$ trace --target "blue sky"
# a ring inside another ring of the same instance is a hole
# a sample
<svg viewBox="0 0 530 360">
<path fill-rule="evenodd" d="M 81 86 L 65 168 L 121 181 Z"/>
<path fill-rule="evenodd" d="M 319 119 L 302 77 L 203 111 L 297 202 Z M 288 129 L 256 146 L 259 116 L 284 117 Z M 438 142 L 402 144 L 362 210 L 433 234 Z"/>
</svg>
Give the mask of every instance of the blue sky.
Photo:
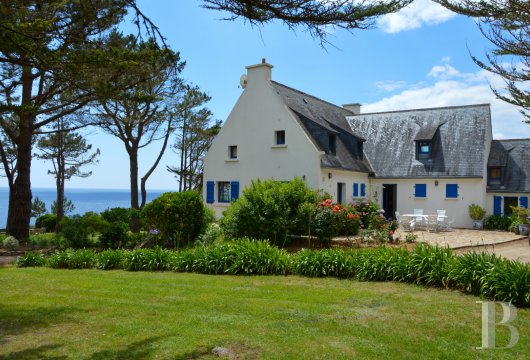
<svg viewBox="0 0 530 360">
<path fill-rule="evenodd" d="M 491 46 L 483 37 L 473 20 L 453 14 L 428 0 L 416 0 L 413 5 L 396 14 L 379 19 L 374 29 L 349 32 L 329 28 L 331 45 L 323 49 L 318 42 L 300 28 L 295 33 L 279 22 L 256 28 L 242 20 L 230 21 L 220 20 L 228 14 L 202 9 L 200 0 L 139 0 L 140 7 L 160 28 L 172 48 L 180 52 L 187 64 L 182 76 L 213 97 L 209 105 L 216 119 L 225 120 L 240 94 L 239 79 L 245 72 L 245 66 L 257 63 L 264 57 L 273 65 L 273 79 L 339 105 L 354 102 L 363 104 L 362 112 L 367 112 L 482 103 L 491 103 L 494 138 L 530 137 L 530 126 L 522 123 L 522 117 L 515 108 L 495 99 L 490 90 L 490 84 L 502 88 L 502 81 L 482 70 L 470 60 L 470 53 L 481 57 Z M 129 185 L 128 159 L 123 145 L 116 139 L 99 131 L 89 130 L 88 141 L 101 150 L 99 165 L 90 167 L 94 175 L 84 179 L 74 178 L 65 185 L 72 188 L 113 188 L 126 189 Z M 176 164 L 177 156 L 168 149 L 161 163 L 148 181 L 148 189 L 175 189 L 178 185 L 175 178 L 166 171 L 166 165 Z M 54 187 L 53 178 L 46 173 L 50 165 L 34 159 L 32 170 L 32 187 Z M 156 144 L 140 153 L 141 175 L 152 165 L 160 144 Z"/>
</svg>

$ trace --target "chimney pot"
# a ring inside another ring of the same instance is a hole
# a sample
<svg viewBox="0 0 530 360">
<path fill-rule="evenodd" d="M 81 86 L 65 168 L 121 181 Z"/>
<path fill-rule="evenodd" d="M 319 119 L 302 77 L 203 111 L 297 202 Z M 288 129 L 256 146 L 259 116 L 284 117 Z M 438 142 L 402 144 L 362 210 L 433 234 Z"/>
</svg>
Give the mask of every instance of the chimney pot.
<svg viewBox="0 0 530 360">
<path fill-rule="evenodd" d="M 361 106 L 363 106 L 359 103 L 353 103 L 349 104 L 344 104 L 343 107 L 344 108 L 349 111 L 353 113 L 354 115 L 358 115 L 361 114 Z"/>
<path fill-rule="evenodd" d="M 266 62 L 266 58 L 262 58 L 262 64 L 265 64 Z"/>
</svg>

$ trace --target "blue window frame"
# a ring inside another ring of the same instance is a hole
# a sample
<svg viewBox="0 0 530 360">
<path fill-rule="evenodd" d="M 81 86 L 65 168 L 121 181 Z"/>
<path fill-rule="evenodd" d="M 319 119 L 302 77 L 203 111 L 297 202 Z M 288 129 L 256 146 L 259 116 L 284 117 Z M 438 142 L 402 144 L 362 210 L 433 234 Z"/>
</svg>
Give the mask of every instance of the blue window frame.
<svg viewBox="0 0 530 360">
<path fill-rule="evenodd" d="M 528 197 L 524 196 L 525 197 L 520 197 L 520 206 L 526 208 L 528 208 Z"/>
<path fill-rule="evenodd" d="M 360 191 L 361 197 L 365 197 L 366 195 L 366 185 L 363 183 L 361 183 L 360 186 Z"/>
<path fill-rule="evenodd" d="M 446 184 L 446 198 L 450 198 L 448 199 L 454 198 L 458 198 L 459 196 L 458 191 L 459 187 L 458 184 Z"/>
<path fill-rule="evenodd" d="M 418 198 L 426 198 L 427 196 L 427 185 L 425 184 L 415 184 L 415 197 Z"/>
<path fill-rule="evenodd" d="M 214 181 L 207 181 L 207 191 L 206 200 L 208 204 L 214 203 L 214 193 L 215 185 Z"/>
<path fill-rule="evenodd" d="M 218 182 L 218 202 L 223 203 L 229 203 L 231 198 L 231 191 L 230 182 Z"/>
<path fill-rule="evenodd" d="M 358 197 L 359 195 L 359 188 L 358 183 L 354 183 L 353 186 L 353 195 L 354 197 Z"/>
<path fill-rule="evenodd" d="M 494 211 L 494 215 L 501 215 L 502 197 L 500 196 L 494 196 L 494 207 L 493 205 Z"/>
</svg>

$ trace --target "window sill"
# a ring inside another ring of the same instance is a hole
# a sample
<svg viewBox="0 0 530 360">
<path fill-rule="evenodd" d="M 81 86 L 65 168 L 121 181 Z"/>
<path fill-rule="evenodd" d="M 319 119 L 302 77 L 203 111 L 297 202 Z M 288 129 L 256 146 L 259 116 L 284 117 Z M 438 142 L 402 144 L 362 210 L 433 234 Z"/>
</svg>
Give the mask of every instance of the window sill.
<svg viewBox="0 0 530 360">
<path fill-rule="evenodd" d="M 230 202 L 218 202 L 220 201 L 216 202 L 212 205 L 220 206 L 224 206 L 225 207 L 230 206 Z"/>
<path fill-rule="evenodd" d="M 445 197 L 445 200 L 459 200 L 460 197 Z"/>
<path fill-rule="evenodd" d="M 237 159 L 225 159 L 225 162 L 239 162 L 239 159 L 235 158 Z"/>
<path fill-rule="evenodd" d="M 427 197 L 414 197 L 415 199 L 422 200 L 427 200 Z"/>
<path fill-rule="evenodd" d="M 287 144 L 280 144 L 278 145 L 276 144 L 271 146 L 272 149 L 276 149 L 287 148 Z"/>
</svg>

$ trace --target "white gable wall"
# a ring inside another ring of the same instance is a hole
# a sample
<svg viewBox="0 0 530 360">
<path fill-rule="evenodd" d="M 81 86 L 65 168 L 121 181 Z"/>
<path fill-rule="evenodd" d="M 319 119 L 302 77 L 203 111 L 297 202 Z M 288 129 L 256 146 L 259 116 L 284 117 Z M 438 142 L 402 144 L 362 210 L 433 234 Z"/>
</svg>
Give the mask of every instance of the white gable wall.
<svg viewBox="0 0 530 360">
<path fill-rule="evenodd" d="M 295 177 L 305 178 L 307 183 L 310 187 L 317 188 L 320 174 L 320 153 L 280 98 L 273 90 L 270 84 L 270 64 L 261 64 L 256 66 L 248 67 L 248 74 L 247 85 L 213 143 L 204 160 L 204 199 L 207 198 L 206 182 L 214 180 L 215 184 L 214 204 L 209 204 L 219 217 L 229 204 L 218 202 L 218 189 L 217 182 L 222 181 L 239 181 L 240 192 L 251 183 L 252 178 L 268 179 L 272 178 L 283 181 L 291 180 Z M 275 146 L 275 134 L 277 130 L 285 130 L 285 146 Z M 237 160 L 229 159 L 229 145 L 237 145 Z"/>
<path fill-rule="evenodd" d="M 354 172 L 332 169 L 322 168 L 320 174 L 318 188 L 329 194 L 334 202 L 338 201 L 338 183 L 344 183 L 343 204 L 349 204 L 356 201 L 368 198 L 370 193 L 370 185 L 367 173 Z M 366 188 L 366 196 L 361 196 L 361 184 L 365 184 Z M 354 183 L 358 184 L 358 193 L 356 197 L 354 197 L 353 186 Z"/>
</svg>

